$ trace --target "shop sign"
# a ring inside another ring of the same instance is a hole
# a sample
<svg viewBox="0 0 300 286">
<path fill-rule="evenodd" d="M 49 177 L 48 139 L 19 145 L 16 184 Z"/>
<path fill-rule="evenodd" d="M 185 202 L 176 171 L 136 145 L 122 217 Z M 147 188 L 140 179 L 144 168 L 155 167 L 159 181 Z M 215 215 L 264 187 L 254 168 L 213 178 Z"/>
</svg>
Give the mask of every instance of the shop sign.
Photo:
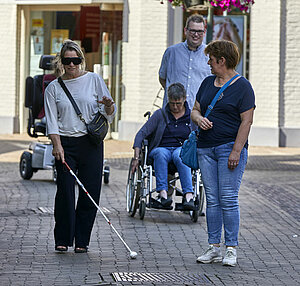
<svg viewBox="0 0 300 286">
<path fill-rule="evenodd" d="M 44 46 L 44 29 L 43 27 L 44 23 L 43 19 L 32 19 L 32 25 L 31 40 L 33 45 L 33 49 L 34 55 L 39 55 L 43 54 Z"/>
<path fill-rule="evenodd" d="M 59 51 L 60 52 L 62 45 L 65 40 L 69 38 L 69 30 L 65 29 L 52 29 L 51 32 L 51 53 L 52 55 L 56 55 Z"/>
</svg>

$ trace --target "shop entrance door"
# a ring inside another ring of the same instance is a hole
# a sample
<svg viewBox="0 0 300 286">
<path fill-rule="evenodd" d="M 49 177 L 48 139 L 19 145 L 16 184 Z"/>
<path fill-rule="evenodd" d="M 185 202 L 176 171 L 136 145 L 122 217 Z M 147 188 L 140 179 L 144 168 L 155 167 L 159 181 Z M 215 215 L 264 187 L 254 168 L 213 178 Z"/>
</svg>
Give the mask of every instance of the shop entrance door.
<svg viewBox="0 0 300 286">
<path fill-rule="evenodd" d="M 105 10 L 102 10 L 100 4 L 96 5 L 57 5 L 23 6 L 25 18 L 28 18 L 23 23 L 28 23 L 25 32 L 25 38 L 30 39 L 24 46 L 28 60 L 24 60 L 25 70 L 24 77 L 19 81 L 25 81 L 27 75 L 33 76 L 44 73 L 39 67 L 39 60 L 42 54 L 50 54 L 54 55 L 59 52 L 63 42 L 66 39 L 71 39 L 78 42 L 84 52 L 86 60 L 86 70 L 99 73 L 104 78 L 108 88 L 114 100 L 118 105 L 118 113 L 111 127 L 111 132 L 117 132 L 119 115 L 121 106 L 120 101 L 121 63 L 122 14 L 122 5 L 112 5 L 110 11 L 110 6 L 105 5 Z M 26 130 L 26 126 L 28 110 L 24 109 L 24 126 L 23 130 Z M 20 96 L 23 96 L 24 84 L 20 85 Z"/>
</svg>

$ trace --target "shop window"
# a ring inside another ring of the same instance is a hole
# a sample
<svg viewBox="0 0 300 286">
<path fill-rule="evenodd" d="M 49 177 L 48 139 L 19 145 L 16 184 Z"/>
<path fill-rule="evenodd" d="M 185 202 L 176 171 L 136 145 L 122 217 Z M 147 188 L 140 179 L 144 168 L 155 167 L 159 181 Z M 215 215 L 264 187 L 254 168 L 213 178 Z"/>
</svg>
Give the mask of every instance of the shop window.
<svg viewBox="0 0 300 286">
<path fill-rule="evenodd" d="M 71 39 L 79 43 L 82 48 L 85 55 L 87 70 L 100 73 L 103 77 L 115 101 L 118 102 L 117 98 L 120 94 L 121 70 L 121 51 L 122 29 L 122 11 L 104 11 L 100 10 L 100 6 L 81 6 L 79 11 L 31 11 L 30 18 L 31 25 L 30 32 L 30 76 L 43 73 L 39 68 L 39 61 L 42 54 L 55 54 L 60 51 L 62 44 L 65 39 Z M 117 128 L 117 123 L 112 126 L 115 132 Z"/>
</svg>

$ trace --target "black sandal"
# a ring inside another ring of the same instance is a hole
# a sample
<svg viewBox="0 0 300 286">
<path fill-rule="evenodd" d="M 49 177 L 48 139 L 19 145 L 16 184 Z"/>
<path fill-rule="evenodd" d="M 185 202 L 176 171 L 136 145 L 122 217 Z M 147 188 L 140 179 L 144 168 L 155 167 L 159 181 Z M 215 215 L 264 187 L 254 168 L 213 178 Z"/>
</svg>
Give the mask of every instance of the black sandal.
<svg viewBox="0 0 300 286">
<path fill-rule="evenodd" d="M 56 247 L 55 245 L 55 250 L 61 252 L 65 252 L 69 249 L 67 248 L 69 247 L 61 245 L 57 245 Z"/>
<path fill-rule="evenodd" d="M 88 249 L 87 247 L 75 247 L 74 251 L 76 252 L 74 253 L 87 253 Z"/>
</svg>

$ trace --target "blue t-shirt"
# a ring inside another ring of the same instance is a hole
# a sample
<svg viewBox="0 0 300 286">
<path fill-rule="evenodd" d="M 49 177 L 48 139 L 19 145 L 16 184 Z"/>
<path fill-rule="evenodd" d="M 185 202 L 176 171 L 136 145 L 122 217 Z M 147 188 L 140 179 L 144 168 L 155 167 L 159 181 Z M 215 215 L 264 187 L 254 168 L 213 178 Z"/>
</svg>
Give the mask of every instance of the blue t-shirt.
<svg viewBox="0 0 300 286">
<path fill-rule="evenodd" d="M 200 135 L 198 141 L 198 148 L 214 147 L 231 142 L 235 141 L 241 121 L 240 114 L 252 108 L 255 108 L 255 98 L 253 89 L 249 81 L 243 77 L 240 77 L 239 79 L 225 89 L 225 90 L 220 96 L 213 109 L 208 116 L 208 119 L 213 123 L 213 127 L 208 130 L 203 130 L 199 128 Z M 200 103 L 200 108 L 203 117 L 209 104 L 210 104 L 220 88 L 215 86 L 214 83 L 216 76 L 214 75 L 206 78 L 202 83 L 196 97 L 197 102 Z M 245 147 L 248 148 L 248 142 L 246 142 Z"/>
</svg>

